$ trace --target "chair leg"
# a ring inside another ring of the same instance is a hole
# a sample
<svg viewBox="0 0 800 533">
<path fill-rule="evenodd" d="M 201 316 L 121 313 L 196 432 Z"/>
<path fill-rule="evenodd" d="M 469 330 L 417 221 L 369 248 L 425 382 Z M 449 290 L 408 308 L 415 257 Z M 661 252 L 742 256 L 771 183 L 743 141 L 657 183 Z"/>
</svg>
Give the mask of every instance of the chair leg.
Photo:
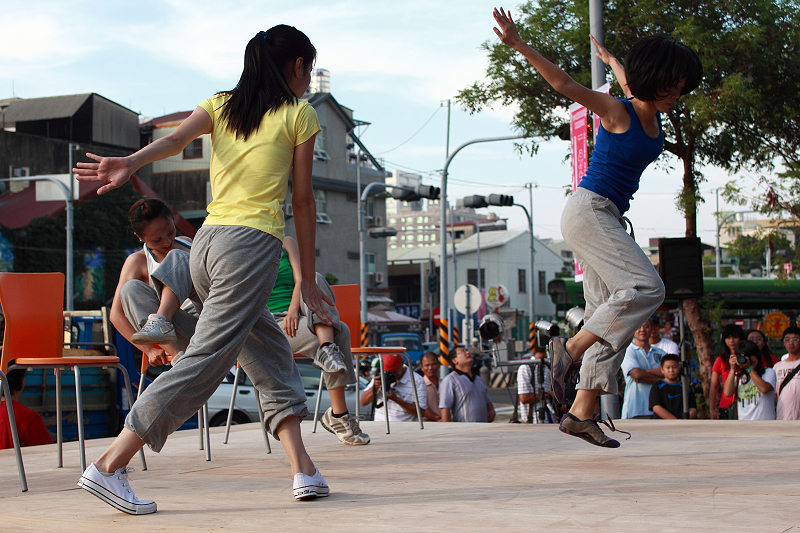
<svg viewBox="0 0 800 533">
<path fill-rule="evenodd" d="M 79 366 L 76 365 L 73 367 L 75 379 L 76 401 L 78 423 L 79 447 L 81 470 L 82 472 L 86 470 L 85 443 L 82 396 L 81 383 L 81 374 Z"/>
<path fill-rule="evenodd" d="M 256 397 L 259 416 L 260 423 L 264 438 L 268 454 L 271 454 L 271 448 L 267 428 L 266 430 L 264 415 L 261 405 L 260 397 L 260 393 L 256 390 Z"/>
<path fill-rule="evenodd" d="M 324 373 L 321 371 L 319 383 L 318 392 L 315 404 L 314 419 L 312 433 L 316 433 L 317 423 L 318 423 L 319 413 L 321 402 L 322 389 L 323 383 Z"/>
<path fill-rule="evenodd" d="M 10 429 L 11 429 L 13 446 L 14 446 L 19 475 L 22 488 L 22 492 L 26 492 L 28 489 L 21 452 L 21 450 L 16 423 L 14 415 L 10 389 L 8 384 L 6 375 L 0 371 L 0 379 L 2 386 L 3 395 L 6 400 L 7 411 Z"/>
<path fill-rule="evenodd" d="M 386 430 L 386 434 L 390 434 L 390 428 L 388 408 L 388 402 L 386 399 L 386 387 L 385 380 L 381 379 L 381 390 L 383 401 L 385 414 Z M 382 356 L 378 356 L 379 361 L 380 375 L 383 377 L 385 374 L 383 360 Z M 411 372 L 411 369 L 406 370 Z M 373 390 L 373 395 L 375 392 Z"/>
<path fill-rule="evenodd" d="M 132 387 L 128 373 L 125 367 L 119 364 L 115 367 L 122 373 L 125 384 L 128 402 L 130 407 L 132 408 L 134 402 L 132 390 Z M 144 452 L 144 448 L 139 450 L 140 457 L 142 464 L 142 470 L 145 471 L 147 470 L 147 466 Z"/>
<path fill-rule="evenodd" d="M 356 400 L 355 405 L 355 416 L 357 420 L 359 418 L 360 398 L 359 384 L 360 376 L 360 354 L 354 354 L 354 368 L 356 377 L 355 386 L 355 396 Z"/>
<path fill-rule="evenodd" d="M 199 435 L 199 450 L 204 450 L 204 445 L 203 422 L 203 413 L 202 408 L 197 412 L 198 425 Z"/>
<path fill-rule="evenodd" d="M 62 424 L 63 426 L 61 383 L 61 370 L 57 368 L 54 370 L 56 385 L 56 409 L 57 423 L 56 421 L 57 429 L 57 468 L 63 468 L 63 431 Z"/>
<path fill-rule="evenodd" d="M 209 415 L 208 404 L 209 403 L 205 403 L 202 408 L 205 437 L 206 461 L 211 461 L 210 440 Z"/>
<path fill-rule="evenodd" d="M 420 424 L 420 429 L 424 429 L 422 418 L 422 414 L 421 410 L 414 376 L 412 374 L 412 387 L 418 419 Z M 403 353 L 402 355 L 405 359 L 408 365 L 409 371 L 412 367 L 410 360 L 407 354 Z"/>
<path fill-rule="evenodd" d="M 226 424 L 225 434 L 224 435 L 223 444 L 227 444 L 229 436 L 235 404 L 235 398 L 238 390 L 238 386 L 241 367 L 237 365 L 234 380 L 234 382 Z"/>
</svg>

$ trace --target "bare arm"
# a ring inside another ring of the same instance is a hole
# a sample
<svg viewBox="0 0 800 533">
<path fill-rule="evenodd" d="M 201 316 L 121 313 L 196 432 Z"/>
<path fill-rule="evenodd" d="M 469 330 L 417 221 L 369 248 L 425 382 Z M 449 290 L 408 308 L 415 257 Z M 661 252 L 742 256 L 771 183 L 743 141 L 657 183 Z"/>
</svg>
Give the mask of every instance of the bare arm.
<svg viewBox="0 0 800 533">
<path fill-rule="evenodd" d="M 538 395 L 535 393 L 524 393 L 519 395 L 519 399 L 520 403 L 525 404 L 532 404 L 538 401 Z"/>
<path fill-rule="evenodd" d="M 441 421 L 444 422 L 451 422 L 452 420 L 450 410 L 449 408 L 442 408 L 440 409 L 441 415 Z"/>
<path fill-rule="evenodd" d="M 554 89 L 570 99 L 584 106 L 603 119 L 603 125 L 606 130 L 615 133 L 620 133 L 626 131 L 630 124 L 630 117 L 624 104 L 611 96 L 600 92 L 589 89 L 577 83 L 564 71 L 543 57 L 531 47 L 520 37 L 514 22 L 509 14 L 501 8 L 494 10 L 493 15 L 500 29 L 494 28 L 496 34 L 502 42 L 520 52 Z"/>
<path fill-rule="evenodd" d="M 360 405 L 365 406 L 371 404 L 374 396 L 375 384 L 372 386 L 368 386 L 364 391 L 361 396 L 360 401 Z M 380 386 L 378 381 L 377 387 Z"/>
<path fill-rule="evenodd" d="M 591 40 L 597 49 L 596 56 L 602 60 L 606 65 L 610 66 L 623 92 L 627 98 L 631 98 L 633 96 L 630 91 L 627 81 L 625 70 L 616 57 L 611 54 L 601 45 L 597 42 L 594 36 L 590 35 Z"/>
<path fill-rule="evenodd" d="M 719 419 L 719 399 L 718 395 L 719 383 L 720 375 L 716 372 L 712 371 L 710 387 L 709 400 L 709 406 L 710 414 L 712 419 Z"/>
<path fill-rule="evenodd" d="M 731 369 L 723 385 L 723 393 L 727 396 L 735 396 L 737 387 L 736 378 L 735 374 L 738 367 L 735 362 L 731 365 Z M 731 356 L 731 357 L 735 359 L 735 356 Z"/>
<path fill-rule="evenodd" d="M 315 277 L 316 205 L 311 182 L 311 176 L 313 161 L 313 154 L 315 135 L 295 148 L 293 166 L 292 197 L 292 204 L 298 241 L 301 271 L 301 291 L 302 297 L 311 312 L 315 313 L 325 323 L 331 326 L 332 320 L 323 304 L 323 300 L 333 307 L 334 303 L 317 288 Z"/>
<path fill-rule="evenodd" d="M 765 394 L 773 390 L 773 386 L 769 383 L 763 380 L 763 379 L 757 372 L 755 368 L 752 368 L 749 374 L 753 382 L 762 394 Z"/>
<path fill-rule="evenodd" d="M 286 251 L 292 270 L 294 281 L 294 287 L 289 307 L 286 316 L 283 321 L 282 326 L 287 336 L 291 337 L 295 336 L 299 321 L 299 315 L 301 299 L 301 285 L 302 279 L 299 249 L 297 243 L 292 237 L 286 236 L 283 242 L 283 247 Z"/>
<path fill-rule="evenodd" d="M 495 419 L 496 413 L 492 402 L 488 402 L 487 404 L 488 422 L 491 423 Z"/>
<path fill-rule="evenodd" d="M 133 154 L 126 157 L 104 157 L 89 153 L 85 155 L 98 162 L 94 163 L 78 162 L 73 171 L 80 181 L 108 182 L 97 190 L 98 194 L 103 194 L 126 183 L 134 172 L 146 164 L 174 155 L 181 153 L 190 142 L 202 134 L 212 133 L 213 123 L 211 118 L 203 108 L 197 107 L 190 116 L 183 121 L 172 133 L 151 143 Z"/>
<path fill-rule="evenodd" d="M 648 369 L 634 368 L 629 371 L 629 374 L 636 383 L 657 383 L 663 379 L 663 374 L 660 368 Z"/>
<path fill-rule="evenodd" d="M 677 419 L 674 415 L 661 405 L 653 405 L 653 411 L 659 418 L 664 419 Z"/>
</svg>

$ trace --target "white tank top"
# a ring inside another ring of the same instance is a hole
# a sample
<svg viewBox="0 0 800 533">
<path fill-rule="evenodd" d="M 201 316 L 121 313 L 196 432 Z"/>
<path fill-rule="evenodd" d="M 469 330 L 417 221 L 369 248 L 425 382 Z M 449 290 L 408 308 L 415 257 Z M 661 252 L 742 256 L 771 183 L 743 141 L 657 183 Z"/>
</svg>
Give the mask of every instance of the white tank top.
<svg viewBox="0 0 800 533">
<path fill-rule="evenodd" d="M 155 289 L 155 286 L 152 277 L 153 272 L 159 267 L 160 263 L 146 244 L 143 244 L 143 250 L 145 254 L 147 262 L 148 280 L 148 284 Z M 191 242 L 182 237 L 176 237 L 174 240 L 187 248 L 191 249 Z"/>
</svg>

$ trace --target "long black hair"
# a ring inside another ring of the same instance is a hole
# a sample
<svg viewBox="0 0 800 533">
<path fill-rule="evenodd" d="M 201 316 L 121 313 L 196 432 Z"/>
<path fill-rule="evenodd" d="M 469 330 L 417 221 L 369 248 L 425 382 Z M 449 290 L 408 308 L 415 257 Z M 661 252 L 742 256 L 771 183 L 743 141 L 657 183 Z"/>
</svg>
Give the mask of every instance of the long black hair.
<svg viewBox="0 0 800 533">
<path fill-rule="evenodd" d="M 221 118 L 227 122 L 226 129 L 232 134 L 245 140 L 258 129 L 265 114 L 275 112 L 285 104 L 295 104 L 297 99 L 288 84 L 284 70 L 289 65 L 293 65 L 298 58 L 302 58 L 305 68 L 311 69 L 316 58 L 316 50 L 306 35 L 292 26 L 279 25 L 258 33 L 247 43 L 244 59 L 244 68 L 239 81 L 234 89 L 220 93 L 231 95 L 221 112 Z"/>
<path fill-rule="evenodd" d="M 703 75 L 702 63 L 696 53 L 688 47 L 664 35 L 653 35 L 642 39 L 633 45 L 628 52 L 625 59 L 625 70 L 629 89 L 636 98 L 643 101 L 654 101 L 662 99 L 665 93 L 685 78 L 686 82 L 682 90 L 682 95 L 688 94 L 699 85 Z"/>
<path fill-rule="evenodd" d="M 743 328 L 735 323 L 728 323 L 723 328 L 721 333 L 722 347 L 722 353 L 719 357 L 722 361 L 725 368 L 729 368 L 729 358 L 732 353 L 725 343 L 725 339 L 733 337 L 738 338 L 742 341 L 746 340 Z"/>
</svg>

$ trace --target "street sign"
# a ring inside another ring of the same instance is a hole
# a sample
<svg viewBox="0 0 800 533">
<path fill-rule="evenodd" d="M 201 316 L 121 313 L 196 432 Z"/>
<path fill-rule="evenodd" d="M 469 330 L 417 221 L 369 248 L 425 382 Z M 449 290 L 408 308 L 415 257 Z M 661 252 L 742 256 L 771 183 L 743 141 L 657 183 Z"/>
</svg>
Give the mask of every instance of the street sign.
<svg viewBox="0 0 800 533">
<path fill-rule="evenodd" d="M 504 285 L 501 284 L 489 287 L 486 293 L 486 306 L 493 310 L 500 308 L 508 303 L 509 293 L 507 289 Z"/>
<path fill-rule="evenodd" d="M 776 340 L 781 338 L 784 330 L 790 325 L 788 317 L 784 314 L 780 312 L 773 312 L 766 316 L 763 321 L 763 330 L 769 337 Z"/>
<path fill-rule="evenodd" d="M 482 296 L 479 290 L 475 285 L 465 284 L 458 288 L 454 295 L 454 306 L 461 314 L 469 314 L 471 315 L 478 311 L 482 302 Z"/>
<path fill-rule="evenodd" d="M 433 310 L 433 325 L 440 328 L 441 324 L 440 316 L 441 312 L 440 307 L 435 307 Z"/>
</svg>

